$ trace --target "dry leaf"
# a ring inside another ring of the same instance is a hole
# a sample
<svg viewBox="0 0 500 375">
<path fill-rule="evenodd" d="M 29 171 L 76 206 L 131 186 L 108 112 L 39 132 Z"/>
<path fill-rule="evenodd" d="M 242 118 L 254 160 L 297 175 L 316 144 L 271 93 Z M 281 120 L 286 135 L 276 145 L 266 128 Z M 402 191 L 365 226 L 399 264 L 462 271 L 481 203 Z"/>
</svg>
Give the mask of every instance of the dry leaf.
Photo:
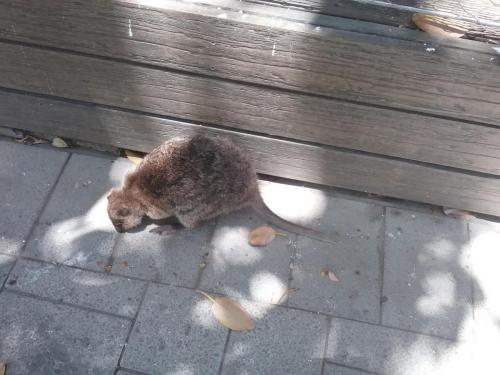
<svg viewBox="0 0 500 375">
<path fill-rule="evenodd" d="M 334 282 L 338 282 L 339 280 L 336 276 L 334 272 L 332 270 L 325 267 L 321 269 L 320 274 L 321 276 L 329 279 Z"/>
<path fill-rule="evenodd" d="M 249 244 L 253 246 L 265 246 L 272 242 L 277 235 L 276 231 L 272 228 L 268 226 L 263 226 L 256 228 L 251 231 L 249 237 Z"/>
<path fill-rule="evenodd" d="M 458 209 L 443 207 L 443 213 L 446 215 L 457 219 L 468 220 L 475 218 L 475 216 L 469 212 L 467 211 Z"/>
<path fill-rule="evenodd" d="M 249 313 L 245 311 L 239 303 L 227 297 L 213 297 L 200 290 L 196 290 L 212 302 L 212 312 L 216 320 L 217 320 L 226 327 L 232 330 L 237 331 L 251 330 L 255 328 L 255 323 Z"/>
<path fill-rule="evenodd" d="M 144 154 L 139 152 L 126 149 L 124 149 L 124 152 L 128 160 L 137 165 L 138 165 L 142 162 L 144 155 Z"/>
<path fill-rule="evenodd" d="M 33 136 L 31 135 L 26 135 L 21 139 L 20 139 L 16 141 L 26 145 L 32 145 L 44 143 L 47 143 L 47 141 Z"/>
<path fill-rule="evenodd" d="M 467 30 L 457 26 L 451 25 L 449 20 L 445 18 L 439 17 L 423 14 L 416 14 L 412 17 L 412 21 L 422 30 L 429 33 L 449 37 L 460 38 L 465 34 Z"/>
<path fill-rule="evenodd" d="M 0 375 L 5 375 L 6 369 L 6 364 L 2 361 L 0 361 Z"/>
<path fill-rule="evenodd" d="M 56 137 L 52 139 L 52 146 L 60 148 L 65 148 L 69 147 L 67 143 L 61 138 L 60 137 Z"/>
</svg>

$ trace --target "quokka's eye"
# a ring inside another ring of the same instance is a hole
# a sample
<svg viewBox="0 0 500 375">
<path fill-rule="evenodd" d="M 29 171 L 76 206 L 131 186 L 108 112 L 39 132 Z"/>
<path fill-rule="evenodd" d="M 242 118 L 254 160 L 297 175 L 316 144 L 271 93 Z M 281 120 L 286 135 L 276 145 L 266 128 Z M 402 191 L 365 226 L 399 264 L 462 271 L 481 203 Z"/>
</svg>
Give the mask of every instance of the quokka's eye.
<svg viewBox="0 0 500 375">
<path fill-rule="evenodd" d="M 130 210 L 127 208 L 122 208 L 118 210 L 117 214 L 120 216 L 126 216 L 130 214 Z"/>
</svg>

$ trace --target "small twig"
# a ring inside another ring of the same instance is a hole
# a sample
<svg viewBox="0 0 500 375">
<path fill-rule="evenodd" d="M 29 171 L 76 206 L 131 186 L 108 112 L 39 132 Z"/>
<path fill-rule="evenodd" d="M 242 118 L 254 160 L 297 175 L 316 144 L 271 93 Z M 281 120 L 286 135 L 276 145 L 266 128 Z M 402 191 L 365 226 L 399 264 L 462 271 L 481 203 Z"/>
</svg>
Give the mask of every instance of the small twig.
<svg viewBox="0 0 500 375">
<path fill-rule="evenodd" d="M 298 288 L 291 288 L 287 290 L 281 295 L 281 296 L 276 303 L 277 305 L 281 304 L 291 291 L 292 292 L 297 291 L 300 289 Z"/>
</svg>

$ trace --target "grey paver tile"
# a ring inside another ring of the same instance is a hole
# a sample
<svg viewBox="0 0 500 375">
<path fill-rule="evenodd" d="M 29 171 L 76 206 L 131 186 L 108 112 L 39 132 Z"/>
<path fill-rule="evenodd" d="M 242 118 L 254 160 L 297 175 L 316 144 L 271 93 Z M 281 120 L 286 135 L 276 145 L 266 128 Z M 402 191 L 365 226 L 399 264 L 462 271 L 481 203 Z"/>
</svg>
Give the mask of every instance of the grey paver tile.
<svg viewBox="0 0 500 375">
<path fill-rule="evenodd" d="M 192 290 L 181 288 L 153 284 L 149 288 L 133 330 L 120 365 L 126 368 L 156 374 L 175 374 L 206 375 L 217 374 L 220 363 L 227 334 L 227 330 L 214 319 L 210 311 L 211 305 L 207 300 Z"/>
<path fill-rule="evenodd" d="M 113 374 L 117 362 L 129 328 L 130 324 L 127 320 L 90 312 L 14 294 L 5 290 L 0 296 L 0 305 L 2 309 L 0 316 L 0 357 L 8 364 L 8 373 L 12 375 L 53 374 L 68 374 L 77 375 L 82 374 L 109 375 Z"/>
<path fill-rule="evenodd" d="M 64 266 L 59 266 L 32 261 L 19 260 L 11 274 L 11 278 L 15 278 L 15 283 L 7 286 L 10 288 L 52 299 L 92 308 L 106 312 L 132 317 L 135 315 L 146 286 L 144 282 L 88 271 L 80 270 Z"/>
<path fill-rule="evenodd" d="M 212 239 L 208 264 L 202 275 L 201 288 L 210 290 L 242 298 L 269 303 L 276 303 L 287 289 L 289 260 L 290 254 L 288 247 L 289 239 L 279 236 L 275 240 L 265 247 L 253 247 L 248 244 L 249 232 L 254 228 L 265 224 L 265 220 L 261 218 L 252 210 L 246 209 L 220 218 Z"/>
<path fill-rule="evenodd" d="M 323 375 L 367 375 L 371 374 L 370 372 L 362 371 L 363 370 L 354 369 L 334 364 L 330 363 L 326 363 Z"/>
<path fill-rule="evenodd" d="M 11 256 L 4 255 L 0 255 L 0 286 L 4 284 L 3 283 L 8 274 L 11 269 L 14 262 L 15 262 L 15 258 Z"/>
<path fill-rule="evenodd" d="M 26 248 L 25 254 L 30 257 L 93 269 L 103 269 L 112 251 L 115 232 L 108 217 L 106 207 L 107 203 L 106 196 L 111 187 L 120 185 L 122 179 L 126 172 L 133 168 L 133 164 L 123 160 L 114 161 L 91 156 L 79 155 L 73 155 L 70 160 L 46 208 L 40 218 L 40 223 L 36 228 Z"/>
<path fill-rule="evenodd" d="M 500 278 L 499 268 L 500 260 L 500 223 L 483 222 L 483 223 L 470 223 L 471 249 L 471 257 L 473 273 L 474 293 L 474 318 L 473 333 L 474 343 L 473 347 L 479 374 L 489 372 L 500 373 L 500 363 L 498 359 L 498 349 L 500 345 L 500 296 L 499 292 Z"/>
<path fill-rule="evenodd" d="M 189 287 L 194 287 L 200 269 L 200 265 L 208 252 L 208 241 L 213 229 L 213 224 L 207 223 L 194 230 L 186 230 L 165 237 L 148 231 L 155 226 L 153 225 L 140 232 L 132 233 L 126 233 L 120 236 L 115 248 L 115 259 L 112 270 L 113 273 Z"/>
<path fill-rule="evenodd" d="M 456 339 L 459 334 L 463 321 L 471 315 L 471 286 L 466 222 L 446 217 L 408 211 L 389 209 L 387 216 L 385 247 L 384 283 L 383 294 L 387 299 L 382 308 L 382 324 Z"/>
<path fill-rule="evenodd" d="M 262 194 L 267 205 L 278 215 L 290 221 L 311 227 L 329 233 L 338 233 L 342 236 L 349 237 L 358 235 L 356 230 L 365 227 L 369 231 L 374 227 L 378 227 L 381 222 L 383 208 L 379 205 L 332 196 L 323 190 L 264 181 L 260 185 Z"/>
<path fill-rule="evenodd" d="M 338 243 L 331 244 L 302 237 L 297 240 L 297 251 L 294 262 L 292 287 L 300 289 L 290 294 L 289 299 L 289 305 L 315 311 L 319 311 L 370 322 L 378 322 L 380 306 L 381 272 L 380 255 L 378 250 L 383 211 L 381 207 L 359 202 L 336 198 L 330 198 L 329 208 L 332 212 L 324 215 L 321 220 L 323 229 L 331 225 L 337 233 Z M 322 268 L 327 268 L 332 270 L 340 281 L 334 282 L 320 275 Z"/>
<path fill-rule="evenodd" d="M 313 313 L 272 306 L 254 302 L 242 301 L 243 305 L 256 321 L 256 329 L 246 332 L 231 332 L 222 371 L 223 375 L 243 374 L 248 375 L 267 375 L 280 374 L 301 375 L 305 374 L 312 375 L 321 375 L 322 360 L 324 353 L 327 324 L 326 317 Z"/>
<path fill-rule="evenodd" d="M 433 374 L 465 374 L 470 373 L 472 364 L 470 352 L 467 347 L 457 342 L 380 326 L 335 318 L 331 321 L 331 327 L 328 340 L 327 359 L 331 360 L 336 363 L 382 374 L 395 375 Z"/>
<path fill-rule="evenodd" d="M 9 254 L 17 254 L 23 246 L 29 231 L 39 214 L 51 189 L 52 189 L 68 155 L 66 153 L 22 145 L 4 141 L 0 141 L 0 197 L 2 214 L 0 216 L 0 253 Z"/>
</svg>

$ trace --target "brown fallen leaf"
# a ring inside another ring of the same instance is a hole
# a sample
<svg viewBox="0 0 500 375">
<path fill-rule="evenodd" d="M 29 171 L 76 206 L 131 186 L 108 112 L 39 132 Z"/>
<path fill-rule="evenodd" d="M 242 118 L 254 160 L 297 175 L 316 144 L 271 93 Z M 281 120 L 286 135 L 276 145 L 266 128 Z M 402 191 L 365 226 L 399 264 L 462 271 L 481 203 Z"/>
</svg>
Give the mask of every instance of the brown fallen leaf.
<svg viewBox="0 0 500 375">
<path fill-rule="evenodd" d="M 52 146 L 59 148 L 66 148 L 70 146 L 63 140 L 63 139 L 59 137 L 56 137 L 52 139 Z"/>
<path fill-rule="evenodd" d="M 448 216 L 458 219 L 467 220 L 471 220 L 475 218 L 475 216 L 469 212 L 467 211 L 458 209 L 443 207 L 443 213 Z"/>
<path fill-rule="evenodd" d="M 467 31 L 467 30 L 458 26 L 451 25 L 449 20 L 445 18 L 422 14 L 416 13 L 412 18 L 412 20 L 419 29 L 428 33 L 442 36 L 449 37 L 459 38 L 463 36 Z"/>
<path fill-rule="evenodd" d="M 0 375 L 5 375 L 6 371 L 6 364 L 2 361 L 0 361 Z"/>
<path fill-rule="evenodd" d="M 253 246 L 265 246 L 272 242 L 276 238 L 277 233 L 274 229 L 268 226 L 262 226 L 252 230 L 249 235 L 249 244 Z"/>
<path fill-rule="evenodd" d="M 255 328 L 255 322 L 248 312 L 246 312 L 242 306 L 238 302 L 226 297 L 213 297 L 201 290 L 196 291 L 201 294 L 212 302 L 212 312 L 216 320 L 217 320 L 226 327 L 232 330 L 237 331 L 251 330 Z"/>
<path fill-rule="evenodd" d="M 334 282 L 338 282 L 339 280 L 331 269 L 325 267 L 321 269 L 320 274 L 321 276 L 329 279 Z"/>
<path fill-rule="evenodd" d="M 139 152 L 126 149 L 124 149 L 125 156 L 126 156 L 128 160 L 137 165 L 139 165 L 142 161 L 144 157 L 145 154 Z"/>
<path fill-rule="evenodd" d="M 32 145 L 44 143 L 47 143 L 47 141 L 40 138 L 35 137 L 31 135 L 25 135 L 24 137 L 16 141 L 26 145 Z"/>
</svg>

